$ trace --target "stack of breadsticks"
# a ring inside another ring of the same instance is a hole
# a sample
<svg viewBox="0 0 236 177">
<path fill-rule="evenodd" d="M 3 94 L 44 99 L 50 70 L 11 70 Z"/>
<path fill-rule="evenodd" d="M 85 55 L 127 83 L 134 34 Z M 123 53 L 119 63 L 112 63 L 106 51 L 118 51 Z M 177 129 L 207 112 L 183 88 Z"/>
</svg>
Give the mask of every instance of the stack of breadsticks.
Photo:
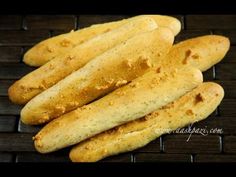
<svg viewBox="0 0 236 177">
<path fill-rule="evenodd" d="M 9 97 L 14 104 L 26 104 L 21 112 L 21 121 L 26 124 L 35 125 L 47 123 L 37 135 L 33 137 L 35 148 L 42 153 L 48 153 L 68 146 L 75 145 L 70 152 L 70 159 L 74 162 L 93 162 L 115 154 L 133 150 L 144 146 L 158 137 L 164 134 L 206 118 L 215 110 L 223 98 L 224 92 L 221 86 L 212 82 L 203 82 L 202 73 L 223 59 L 229 49 L 230 43 L 226 37 L 214 35 L 209 35 L 186 40 L 173 45 L 175 35 L 179 34 L 181 27 L 180 22 L 173 17 L 157 15 L 143 15 L 119 21 L 95 25 L 90 27 L 57 36 L 41 42 L 29 50 L 24 56 L 24 62 L 30 66 L 41 66 L 14 83 L 9 89 Z"/>
</svg>

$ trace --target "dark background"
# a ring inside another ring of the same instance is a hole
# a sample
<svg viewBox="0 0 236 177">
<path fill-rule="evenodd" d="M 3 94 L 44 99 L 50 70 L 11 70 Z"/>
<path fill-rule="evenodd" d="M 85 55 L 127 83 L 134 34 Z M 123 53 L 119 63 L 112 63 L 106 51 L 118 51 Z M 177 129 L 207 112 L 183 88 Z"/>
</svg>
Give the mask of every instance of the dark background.
<svg viewBox="0 0 236 177">
<path fill-rule="evenodd" d="M 2 1 L 0 8 L 0 13 L 9 14 L 61 14 L 126 14 L 142 14 L 147 13 L 182 14 L 223 14 L 230 14 L 235 13 L 235 5 L 234 0 L 174 0 L 33 0 L 19 0 L 21 1 L 13 0 Z"/>
</svg>

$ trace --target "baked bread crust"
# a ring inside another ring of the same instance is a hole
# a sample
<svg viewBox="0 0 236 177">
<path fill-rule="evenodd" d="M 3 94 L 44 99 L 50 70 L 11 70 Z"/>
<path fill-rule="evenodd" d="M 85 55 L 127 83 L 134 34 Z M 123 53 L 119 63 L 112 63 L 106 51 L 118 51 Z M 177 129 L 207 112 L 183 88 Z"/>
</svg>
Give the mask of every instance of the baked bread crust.
<svg viewBox="0 0 236 177">
<path fill-rule="evenodd" d="M 210 68 L 214 65 L 222 60 L 228 51 L 230 46 L 230 42 L 228 38 L 223 36 L 217 35 L 207 35 L 203 36 L 197 37 L 190 39 L 188 39 L 179 43 L 174 45 L 168 54 L 165 58 L 165 59 L 158 61 L 161 62 L 157 65 L 169 67 L 190 66 L 196 67 L 202 71 L 205 71 Z"/>
<path fill-rule="evenodd" d="M 35 148 L 42 153 L 46 153 L 54 151 L 80 142 L 97 134 L 117 126 L 139 118 L 144 116 L 173 101 L 202 83 L 202 73 L 198 69 L 190 67 L 184 67 L 180 69 L 164 69 L 160 71 L 155 69 L 153 69 L 124 86 L 117 89 L 111 93 L 89 104 L 63 115 L 60 117 L 48 123 L 34 138 Z"/>
<path fill-rule="evenodd" d="M 175 101 L 148 115 L 142 118 L 117 127 L 102 133 L 80 143 L 74 147 L 70 152 L 70 159 L 74 162 L 94 162 L 102 159 L 109 156 L 124 152 L 130 151 L 144 146 L 155 139 L 163 134 L 168 133 L 172 131 L 190 124 L 197 122 L 206 118 L 213 112 L 220 103 L 223 98 L 224 94 L 223 88 L 219 85 L 211 82 L 207 82 L 200 85 L 196 88 Z"/>
<path fill-rule="evenodd" d="M 28 74 L 19 80 L 14 83 L 8 90 L 10 100 L 17 104 L 23 104 L 27 103 L 30 99 L 52 86 L 73 72 L 79 69 L 97 56 L 121 43 L 134 36 L 141 33 L 151 31 L 157 28 L 156 22 L 152 18 L 148 17 L 141 17 L 135 19 L 124 25 L 118 28 L 103 34 L 99 35 L 84 43 L 75 47 L 71 50 L 64 54 L 58 56 L 52 60 L 41 67 Z"/>
<path fill-rule="evenodd" d="M 58 56 L 66 53 L 76 46 L 81 44 L 91 39 L 96 36 L 120 27 L 125 24 L 131 21 L 141 17 L 150 17 L 161 27 L 168 27 L 176 36 L 180 32 L 181 28 L 181 24 L 179 20 L 173 17 L 160 15 L 141 15 L 130 18 L 118 21 L 101 24 L 92 25 L 92 26 L 74 31 L 73 30 L 69 33 L 62 34 L 45 40 L 36 45 L 25 53 L 23 61 L 27 64 L 33 66 L 41 66 L 52 59 Z"/>
<path fill-rule="evenodd" d="M 155 30 L 137 35 L 132 38 L 109 50 L 94 59 L 84 66 L 84 67 L 68 76 L 64 79 L 31 100 L 24 107 L 21 112 L 21 120 L 26 124 L 42 124 L 62 115 L 63 114 L 82 106 L 112 91 L 121 86 L 142 75 L 146 72 L 159 60 L 167 54 L 171 48 L 173 43 L 174 37 L 171 31 L 166 28 L 157 28 Z"/>
</svg>

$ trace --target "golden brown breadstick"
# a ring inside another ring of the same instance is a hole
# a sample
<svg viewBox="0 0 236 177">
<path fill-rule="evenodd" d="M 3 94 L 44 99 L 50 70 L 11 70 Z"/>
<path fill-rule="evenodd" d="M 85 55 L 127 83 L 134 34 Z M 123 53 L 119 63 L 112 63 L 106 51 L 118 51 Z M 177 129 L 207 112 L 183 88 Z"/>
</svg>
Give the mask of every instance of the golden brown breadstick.
<svg viewBox="0 0 236 177">
<path fill-rule="evenodd" d="M 118 21 L 101 24 L 93 25 L 90 27 L 78 30 L 79 31 L 72 31 L 69 33 L 64 34 L 54 37 L 48 39 L 41 42 L 26 52 L 24 56 L 24 62 L 29 65 L 34 66 L 40 66 L 51 60 L 59 55 L 64 54 L 68 52 L 73 48 L 96 36 L 104 33 L 119 27 L 131 21 L 141 17 L 150 17 L 154 19 L 158 26 L 163 27 L 167 27 L 176 35 L 178 34 L 181 28 L 180 22 L 176 18 L 168 16 L 158 15 L 140 15 L 142 16 L 137 16 L 130 18 Z"/>
<path fill-rule="evenodd" d="M 97 161 L 106 157 L 124 152 L 130 151 L 144 146 L 155 139 L 163 134 L 168 133 L 172 131 L 177 129 L 204 119 L 208 117 L 216 108 L 220 103 L 224 95 L 223 88 L 219 85 L 215 83 L 208 82 L 200 85 L 196 88 L 175 101 L 152 113 L 142 118 L 128 123 L 102 133 L 80 143 L 73 148 L 70 153 L 70 159 L 74 162 L 92 162 Z"/>
<path fill-rule="evenodd" d="M 175 45 L 172 48 L 168 54 L 163 60 L 159 60 L 158 66 L 172 67 L 187 66 L 192 66 L 197 68 L 201 70 L 201 71 L 205 71 L 214 65 L 222 60 L 228 51 L 230 46 L 230 42 L 228 38 L 223 36 L 217 35 L 205 35 L 207 36 L 203 36 L 190 39 L 186 40 Z"/>
<path fill-rule="evenodd" d="M 134 80 L 130 83 L 118 89 L 96 101 L 75 110 L 63 115 L 47 124 L 35 137 L 35 146 L 38 151 L 42 153 L 47 153 L 78 143 L 90 137 L 114 127 L 139 118 L 146 115 L 171 102 L 183 95 L 194 88 L 202 82 L 202 73 L 197 69 L 189 67 L 172 70 L 168 69 L 160 71 L 153 69 L 142 76 Z"/>
<path fill-rule="evenodd" d="M 172 45 L 174 37 L 171 31 L 166 28 L 159 28 L 150 32 L 143 33 L 132 38 L 104 53 L 91 61 L 81 69 L 73 73 L 55 85 L 34 98 L 29 102 L 26 105 L 21 112 L 21 120 L 27 124 L 38 124 L 47 122 L 65 113 L 75 109 L 88 103 L 99 97 L 104 95 L 140 76 L 146 72 L 169 51 Z"/>
<path fill-rule="evenodd" d="M 19 104 L 24 104 L 28 102 L 32 98 L 45 90 L 49 88 L 73 72 L 84 66 L 87 63 L 95 57 L 112 48 L 117 45 L 136 35 L 144 32 L 151 31 L 157 28 L 155 21 L 149 17 L 141 17 L 137 18 L 122 26 L 109 32 L 99 35 L 94 38 L 80 45 L 75 47 L 67 53 L 60 55 L 41 67 L 28 74 L 13 84 L 9 89 L 8 93 L 10 98 L 12 102 Z"/>
</svg>

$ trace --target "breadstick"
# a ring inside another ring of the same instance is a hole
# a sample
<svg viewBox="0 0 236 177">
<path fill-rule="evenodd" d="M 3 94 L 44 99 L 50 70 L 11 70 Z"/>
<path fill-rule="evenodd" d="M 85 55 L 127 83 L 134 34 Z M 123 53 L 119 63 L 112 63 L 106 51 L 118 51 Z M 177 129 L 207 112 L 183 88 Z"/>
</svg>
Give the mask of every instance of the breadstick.
<svg viewBox="0 0 236 177">
<path fill-rule="evenodd" d="M 184 68 L 171 70 L 167 69 L 161 71 L 153 69 L 142 76 L 134 80 L 129 84 L 117 89 L 111 93 L 105 96 L 100 99 L 82 107 L 63 115 L 47 124 L 34 138 L 35 148 L 42 153 L 46 153 L 54 151 L 80 142 L 97 134 L 117 126 L 139 118 L 146 115 L 171 102 L 183 95 L 194 88 L 202 82 L 202 73 L 198 69 L 186 67 L 188 68 L 182 67 Z"/>
<path fill-rule="evenodd" d="M 10 98 L 12 102 L 19 104 L 24 104 L 28 102 L 32 98 L 45 90 L 49 88 L 73 72 L 84 66 L 87 63 L 95 57 L 112 48 L 117 45 L 136 35 L 144 32 L 151 31 L 157 28 L 155 21 L 149 17 L 140 17 L 118 28 L 106 33 L 99 35 L 92 39 L 80 45 L 75 47 L 67 53 L 61 55 L 39 68 L 28 74 L 13 84 L 9 89 L 8 93 Z"/>
<path fill-rule="evenodd" d="M 80 143 L 73 148 L 70 153 L 70 159 L 74 162 L 94 162 L 109 156 L 133 150 L 144 146 L 155 139 L 164 134 L 193 123 L 197 122 L 206 118 L 213 112 L 220 103 L 224 95 L 224 91 L 222 87 L 215 83 L 208 82 L 200 85 L 196 88 L 175 101 L 165 106 L 142 118 L 117 127 L 102 133 Z"/>
<path fill-rule="evenodd" d="M 202 71 L 205 71 L 214 65 L 222 60 L 228 51 L 230 46 L 230 42 L 229 39 L 223 36 L 217 35 L 206 35 L 204 36 L 198 37 L 186 40 L 175 45 L 172 48 L 168 54 L 163 60 L 159 60 L 158 66 L 172 67 L 191 66 L 198 68 Z"/>
<path fill-rule="evenodd" d="M 97 57 L 79 70 L 73 73 L 55 85 L 34 98 L 24 106 L 21 112 L 21 120 L 27 124 L 39 124 L 47 122 L 56 117 L 58 117 L 65 113 L 75 109 L 88 103 L 99 97 L 100 97 L 125 84 L 147 72 L 161 57 L 168 53 L 172 45 L 174 37 L 171 31 L 166 28 L 159 28 L 155 30 L 137 35 L 134 37 L 117 46 Z"/>
<path fill-rule="evenodd" d="M 167 27 L 176 35 L 178 34 L 181 28 L 180 22 L 176 18 L 168 16 L 156 15 L 140 15 L 142 16 L 137 16 L 130 18 L 118 21 L 101 24 L 93 25 L 89 27 L 75 31 L 72 30 L 71 32 L 53 37 L 43 41 L 36 45 L 25 53 L 24 58 L 24 62 L 29 65 L 34 66 L 40 66 L 51 60 L 59 55 L 64 54 L 68 52 L 73 48 L 96 36 L 120 27 L 125 24 L 131 21 L 141 17 L 150 17 L 154 19 L 158 26 L 163 27 Z M 93 46 L 96 47 L 98 46 Z"/>
</svg>

